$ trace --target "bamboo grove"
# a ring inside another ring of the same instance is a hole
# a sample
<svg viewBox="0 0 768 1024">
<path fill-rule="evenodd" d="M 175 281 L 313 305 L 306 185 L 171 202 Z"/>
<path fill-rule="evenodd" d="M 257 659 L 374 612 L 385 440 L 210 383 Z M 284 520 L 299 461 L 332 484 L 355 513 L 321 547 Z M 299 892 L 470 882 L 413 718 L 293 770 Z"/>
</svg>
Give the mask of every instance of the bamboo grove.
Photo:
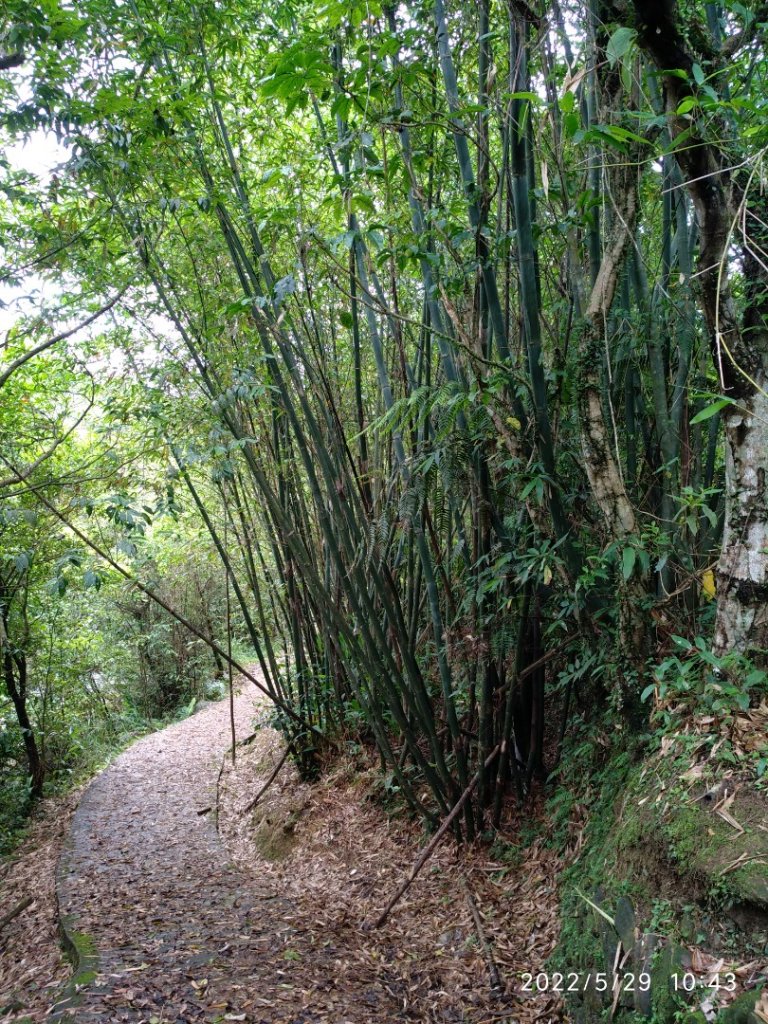
<svg viewBox="0 0 768 1024">
<path fill-rule="evenodd" d="M 766 576 L 731 587 L 742 546 L 763 544 L 743 524 L 765 520 L 764 482 L 752 485 L 737 444 L 760 445 L 766 363 L 764 214 L 765 68 L 761 34 L 766 11 L 748 4 L 502 3 L 328 4 L 321 9 L 284 1 L 115 5 L 90 1 L 7 22 L 4 47 L 31 59 L 30 97 L 5 113 L 16 135 L 42 124 L 67 141 L 72 160 L 35 209 L 39 266 L 70 281 L 89 281 L 100 305 L 120 296 L 100 325 L 125 362 L 126 388 L 100 410 L 114 424 L 139 424 L 167 466 L 168 489 L 203 521 L 280 720 L 307 772 L 326 738 L 349 735 L 374 743 L 393 787 L 426 822 L 438 821 L 471 785 L 462 831 L 470 838 L 555 769 L 568 731 L 613 709 L 630 729 L 641 727 L 652 665 L 673 632 L 711 634 L 717 612 L 720 655 L 766 646 L 753 612 Z M 715 601 L 709 584 L 726 528 Z M 41 489 L 52 481 L 45 463 L 31 477 Z M 17 225 L 18 258 L 30 253 Z"/>
</svg>

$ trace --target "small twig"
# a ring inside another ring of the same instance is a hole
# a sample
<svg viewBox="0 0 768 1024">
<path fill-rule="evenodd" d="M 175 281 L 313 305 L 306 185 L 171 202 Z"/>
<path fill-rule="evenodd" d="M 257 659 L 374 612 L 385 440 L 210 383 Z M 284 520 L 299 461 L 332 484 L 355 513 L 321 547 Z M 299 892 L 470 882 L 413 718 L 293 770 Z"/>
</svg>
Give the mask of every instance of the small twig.
<svg viewBox="0 0 768 1024">
<path fill-rule="evenodd" d="M 276 778 L 287 759 L 289 755 L 293 750 L 293 743 L 288 743 L 283 754 L 267 780 L 257 794 L 244 809 L 242 813 L 246 814 L 253 810 L 257 804 Z"/>
<path fill-rule="evenodd" d="M 480 913 L 473 893 L 466 878 L 462 875 L 461 880 L 465 893 L 466 899 L 470 909 L 480 944 L 488 967 L 491 989 L 497 995 L 503 988 L 499 971 L 494 959 L 492 948 L 484 930 Z"/>
<path fill-rule="evenodd" d="M 569 646 L 575 638 L 571 637 L 563 642 L 534 661 L 521 670 L 517 677 L 517 681 L 520 682 L 539 668 L 546 664 Z"/>
<path fill-rule="evenodd" d="M 217 778 L 215 792 L 215 814 L 214 816 L 217 833 L 220 831 L 219 826 L 221 799 L 221 782 L 226 763 L 226 759 L 222 757 Z"/>
<path fill-rule="evenodd" d="M 433 837 L 416 860 L 409 875 L 396 891 L 373 925 L 374 928 L 381 927 L 394 907 L 413 882 L 424 865 L 430 857 L 471 795 L 478 783 L 482 774 L 497 756 L 501 748 L 498 744 L 468 785 Z"/>
<path fill-rule="evenodd" d="M 23 899 L 10 911 L 1 918 L 0 919 L 0 929 L 4 928 L 9 923 L 34 902 L 34 897 L 28 896 Z"/>
<path fill-rule="evenodd" d="M 745 851 L 738 857 L 720 870 L 719 875 L 723 876 L 744 866 L 748 863 L 753 863 L 764 864 L 768 863 L 764 860 L 762 860 L 759 853 L 750 855 Z"/>
</svg>

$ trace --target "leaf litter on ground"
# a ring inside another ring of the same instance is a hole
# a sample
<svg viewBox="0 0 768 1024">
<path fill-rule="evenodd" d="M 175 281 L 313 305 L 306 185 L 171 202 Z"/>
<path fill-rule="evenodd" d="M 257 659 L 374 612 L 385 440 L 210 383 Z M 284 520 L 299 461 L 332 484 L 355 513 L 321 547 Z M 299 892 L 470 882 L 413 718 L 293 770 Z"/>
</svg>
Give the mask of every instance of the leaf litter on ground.
<svg viewBox="0 0 768 1024">
<path fill-rule="evenodd" d="M 505 826 L 507 843 L 481 844 L 459 849 L 448 835 L 380 930 L 369 927 L 412 867 L 426 838 L 420 823 L 399 815 L 389 815 L 379 798 L 379 771 L 374 758 L 358 746 L 331 757 L 318 782 L 302 782 L 294 765 L 288 762 L 252 811 L 247 808 L 280 759 L 285 747 L 279 734 L 265 726 L 256 740 L 238 752 L 236 764 L 226 761 L 220 777 L 218 829 L 237 865 L 265 885 L 266 893 L 280 892 L 293 908 L 286 923 L 286 958 L 296 998 L 336 1024 L 331 1012 L 336 998 L 347 990 L 362 991 L 366 1011 L 354 1020 L 389 1022 L 395 1004 L 399 1020 L 473 1024 L 511 1019 L 523 1024 L 561 1021 L 563 1012 L 557 996 L 545 993 L 529 996 L 520 992 L 521 973 L 542 971 L 558 940 L 558 857 L 540 837 L 526 847 L 517 841 L 515 818 Z M 312 956 L 294 953 L 296 932 L 317 952 Z M 479 935 L 471 903 L 475 903 L 483 934 Z M 491 955 L 497 972 L 488 969 Z"/>
</svg>

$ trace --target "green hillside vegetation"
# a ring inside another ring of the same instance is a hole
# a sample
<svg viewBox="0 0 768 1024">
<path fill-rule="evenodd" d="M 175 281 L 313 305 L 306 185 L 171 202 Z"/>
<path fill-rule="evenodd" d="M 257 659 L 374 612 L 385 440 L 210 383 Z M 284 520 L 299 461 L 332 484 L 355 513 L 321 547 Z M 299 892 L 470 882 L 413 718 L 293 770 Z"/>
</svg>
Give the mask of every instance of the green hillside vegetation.
<svg viewBox="0 0 768 1024">
<path fill-rule="evenodd" d="M 234 674 L 261 687 L 304 781 L 353 748 L 377 768 L 387 812 L 419 820 L 430 835 L 465 793 L 450 832 L 457 843 L 518 846 L 544 831 L 563 857 L 559 970 L 611 970 L 619 941 L 627 964 L 654 974 L 652 999 L 583 993 L 566 1001 L 574 1021 L 699 1020 L 701 997 L 670 993 L 667 977 L 693 948 L 740 963 L 768 961 L 768 491 L 768 74 L 765 3 L 611 0 L 461 4 L 180 0 L 171 4 L 6 0 L 0 12 L 0 639 L 0 851 L 11 854 L 38 799 L 85 781 L 133 738 L 225 696 Z M 758 1023 L 759 983 L 716 1021 Z"/>
</svg>

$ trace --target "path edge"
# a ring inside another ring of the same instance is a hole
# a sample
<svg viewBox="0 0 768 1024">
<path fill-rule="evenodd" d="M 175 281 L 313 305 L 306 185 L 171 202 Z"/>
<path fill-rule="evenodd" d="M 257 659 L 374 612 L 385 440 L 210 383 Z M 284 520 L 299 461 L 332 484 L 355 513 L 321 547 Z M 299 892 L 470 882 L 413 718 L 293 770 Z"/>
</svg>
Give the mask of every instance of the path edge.
<svg viewBox="0 0 768 1024">
<path fill-rule="evenodd" d="M 63 887 L 69 872 L 74 850 L 74 836 L 78 819 L 81 814 L 84 803 L 99 775 L 97 775 L 87 787 L 81 796 L 70 823 L 67 835 L 63 842 L 55 873 L 55 887 L 59 940 L 65 956 L 72 966 L 72 974 L 62 985 L 47 1018 L 60 1024 L 76 1024 L 76 1018 L 70 1013 L 81 1003 L 80 992 L 94 980 L 100 969 L 100 957 L 93 938 L 77 928 L 76 913 L 63 911 Z"/>
</svg>

